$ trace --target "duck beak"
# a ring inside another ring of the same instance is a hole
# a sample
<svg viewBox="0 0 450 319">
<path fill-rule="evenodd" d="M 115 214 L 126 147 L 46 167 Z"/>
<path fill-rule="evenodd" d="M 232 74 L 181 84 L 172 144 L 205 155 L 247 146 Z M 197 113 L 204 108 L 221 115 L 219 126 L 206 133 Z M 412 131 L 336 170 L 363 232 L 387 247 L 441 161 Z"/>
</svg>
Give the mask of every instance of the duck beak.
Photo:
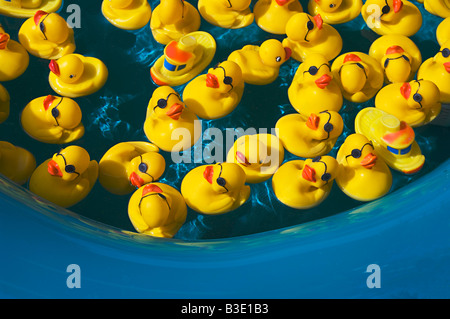
<svg viewBox="0 0 450 319">
<path fill-rule="evenodd" d="M 398 13 L 401 9 L 403 5 L 403 2 L 400 0 L 393 0 L 393 5 L 394 13 Z"/>
<path fill-rule="evenodd" d="M 178 103 L 176 103 L 172 105 L 172 106 L 165 114 L 174 120 L 178 120 L 180 117 L 184 109 L 184 106 Z"/>
<path fill-rule="evenodd" d="M 290 0 L 276 0 L 277 4 L 281 6 L 282 6 L 288 3 Z"/>
<path fill-rule="evenodd" d="M 316 182 L 316 178 L 315 177 L 316 173 L 314 169 L 307 165 L 305 165 L 302 172 L 302 177 L 306 180 L 312 182 Z"/>
<path fill-rule="evenodd" d="M 49 95 L 44 99 L 43 103 L 44 109 L 47 111 L 51 106 L 53 102 L 53 101 L 57 98 L 51 95 Z"/>
<path fill-rule="evenodd" d="M 314 130 L 317 130 L 319 125 L 320 119 L 316 114 L 312 113 L 311 114 L 307 121 L 306 120 L 306 124 L 310 129 Z"/>
<path fill-rule="evenodd" d="M 322 89 L 326 88 L 329 84 L 331 82 L 332 78 L 330 75 L 326 74 L 325 74 L 318 79 L 315 82 L 318 87 Z"/>
<path fill-rule="evenodd" d="M 237 153 L 236 151 L 236 155 L 235 157 L 238 162 L 239 163 L 245 166 L 249 166 L 250 164 L 244 154 L 238 151 Z"/>
<path fill-rule="evenodd" d="M 53 160 L 49 160 L 51 161 L 48 164 L 48 173 L 53 176 L 58 177 L 62 177 L 63 175 L 61 169 L 60 169 L 58 164 Z"/>
<path fill-rule="evenodd" d="M 54 74 L 59 77 L 60 75 L 60 71 L 59 66 L 56 61 L 57 60 L 51 60 L 49 64 L 49 68 L 53 74 L 54 72 Z"/>
<path fill-rule="evenodd" d="M 207 166 L 204 171 L 203 176 L 208 182 L 208 183 L 212 184 L 212 177 L 213 179 L 214 170 L 213 166 Z"/>
<path fill-rule="evenodd" d="M 400 89 L 401 94 L 406 100 L 410 97 L 411 91 L 411 87 L 410 83 L 407 82 L 403 84 Z"/>
<path fill-rule="evenodd" d="M 163 193 L 162 189 L 156 185 L 152 184 L 148 184 L 150 185 L 145 186 L 142 193 L 142 197 L 143 197 L 150 193 Z"/>
<path fill-rule="evenodd" d="M 368 153 L 360 163 L 364 168 L 368 169 L 372 169 L 374 165 L 375 165 L 377 160 L 377 156 L 372 153 Z"/>
<path fill-rule="evenodd" d="M 137 173 L 133 172 L 130 175 L 129 180 L 130 178 L 130 183 L 137 188 L 139 188 L 143 186 L 144 185 L 144 181 Z"/>
<path fill-rule="evenodd" d="M 288 47 L 284 47 L 285 53 L 286 54 L 285 61 L 286 61 L 290 58 L 292 54 L 292 50 Z"/>
<path fill-rule="evenodd" d="M 208 73 L 206 76 L 206 86 L 210 88 L 219 88 L 219 82 L 217 76 L 213 75 L 215 74 Z"/>
<path fill-rule="evenodd" d="M 313 17 L 315 21 L 316 25 L 320 31 L 321 28 L 322 30 L 323 23 L 323 19 L 322 19 L 320 14 L 318 14 Z"/>
<path fill-rule="evenodd" d="M 450 62 L 447 62 L 443 64 L 444 67 L 447 72 L 450 73 Z"/>
<path fill-rule="evenodd" d="M 2 33 L 0 33 L 0 50 L 3 50 L 7 48 L 7 44 L 8 44 L 10 38 L 8 34 Z"/>
</svg>

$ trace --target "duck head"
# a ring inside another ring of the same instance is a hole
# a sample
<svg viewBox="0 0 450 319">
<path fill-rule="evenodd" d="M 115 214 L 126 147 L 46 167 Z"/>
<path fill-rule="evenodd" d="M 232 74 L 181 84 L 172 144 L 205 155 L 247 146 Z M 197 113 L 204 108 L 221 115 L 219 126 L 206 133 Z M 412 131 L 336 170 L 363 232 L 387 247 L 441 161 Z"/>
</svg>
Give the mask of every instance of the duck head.
<svg viewBox="0 0 450 319">
<path fill-rule="evenodd" d="M 175 24 L 184 19 L 187 9 L 184 0 L 161 0 L 160 2 L 159 17 L 161 21 L 164 25 L 170 25 Z"/>
<path fill-rule="evenodd" d="M 283 46 L 281 42 L 275 39 L 271 39 L 264 41 L 261 45 L 259 49 L 259 55 L 263 64 L 270 67 L 278 68 L 286 61 L 290 58 L 291 54 L 291 50 L 288 48 Z"/>
<path fill-rule="evenodd" d="M 339 152 L 343 157 L 342 165 L 356 169 L 362 168 L 365 169 L 371 169 L 375 166 L 378 159 L 373 146 L 372 142 L 370 141 L 363 135 L 355 133 L 348 136 L 344 142 L 341 146 Z"/>
<path fill-rule="evenodd" d="M 165 161 L 163 156 L 157 152 L 148 152 L 137 156 L 131 160 L 127 167 L 127 174 L 129 177 L 130 184 L 137 188 L 139 188 L 147 184 L 155 181 L 160 178 L 163 173 L 165 169 Z"/>
<path fill-rule="evenodd" d="M 48 13 L 39 9 L 34 16 L 34 22 L 36 26 L 36 30 L 40 33 L 40 35 L 43 40 L 47 40 L 53 43 L 60 44 L 66 42 L 69 37 L 69 28 L 67 23 L 59 14 L 55 13 Z"/>
<path fill-rule="evenodd" d="M 172 199 L 169 194 L 165 193 L 157 184 L 148 184 L 142 188 L 142 193 L 141 198 L 139 202 L 139 210 L 142 217 L 148 228 L 155 228 L 160 226 L 165 225 L 170 213 L 172 205 Z"/>
<path fill-rule="evenodd" d="M 242 11 L 248 8 L 249 8 L 250 4 L 251 4 L 251 0 L 222 0 L 224 1 L 226 6 L 231 9 L 237 11 Z"/>
<path fill-rule="evenodd" d="M 203 177 L 211 186 L 214 192 L 219 193 L 217 194 L 238 191 L 245 185 L 246 175 L 244 171 L 238 164 L 232 163 L 218 163 L 214 165 L 209 165 L 205 166 L 203 173 Z"/>
<path fill-rule="evenodd" d="M 411 73 L 411 66 L 412 58 L 401 46 L 395 45 L 388 48 L 384 56 L 381 61 L 382 66 L 384 70 L 387 80 L 392 83 L 399 83 L 407 81 Z"/>
<path fill-rule="evenodd" d="M 341 84 L 344 90 L 350 94 L 354 94 L 361 91 L 364 87 L 370 74 L 370 70 L 367 66 L 357 54 L 353 53 L 350 53 L 345 55 L 342 66 L 339 70 L 339 73 Z"/>
<path fill-rule="evenodd" d="M 206 76 L 206 86 L 210 88 L 215 89 L 220 93 L 230 93 L 234 87 L 243 83 L 242 71 L 238 64 L 232 61 L 225 61 L 210 69 L 209 70 Z"/>
<path fill-rule="evenodd" d="M 313 159 L 306 159 L 303 167 L 301 170 L 301 178 L 303 182 L 308 184 L 314 187 L 320 188 L 333 181 L 335 178 L 338 171 L 338 163 L 333 157 L 329 156 L 320 156 Z"/>
<path fill-rule="evenodd" d="M 440 49 L 440 51 L 435 55 L 434 60 L 438 65 L 440 64 L 442 65 L 444 70 L 448 73 L 450 73 L 450 40 L 449 40 L 445 42 L 444 42 Z"/>
<path fill-rule="evenodd" d="M 325 12 L 330 13 L 336 12 L 339 7 L 341 6 L 342 2 L 342 0 L 314 0 L 321 9 L 321 10 Z"/>
<path fill-rule="evenodd" d="M 299 71 L 302 76 L 298 78 L 298 81 L 305 85 L 315 86 L 320 89 L 325 89 L 332 82 L 333 78 L 330 65 L 326 58 L 322 55 L 318 54 L 310 54 L 305 60 L 299 67 Z"/>
<path fill-rule="evenodd" d="M 264 141 L 260 139 L 258 135 L 246 135 L 236 143 L 235 152 L 235 161 L 241 165 L 255 170 L 260 169 L 264 166 L 270 166 L 272 158 L 271 150 L 268 146 L 269 141 Z M 277 154 L 272 154 L 277 156 Z"/>
<path fill-rule="evenodd" d="M 108 1 L 111 7 L 114 8 L 119 9 L 123 9 L 128 7 L 132 4 L 134 0 L 105 0 Z"/>
<path fill-rule="evenodd" d="M 375 3 L 379 5 L 381 9 L 380 16 L 381 21 L 387 22 L 391 22 L 397 19 L 401 19 L 401 15 L 403 4 L 402 0 L 379 0 Z"/>
<path fill-rule="evenodd" d="M 312 16 L 306 13 L 302 12 L 294 15 L 290 18 L 286 25 L 286 34 L 288 38 L 294 41 L 301 42 L 307 42 L 305 43 L 314 42 L 318 38 L 323 25 L 323 21 L 320 15 Z"/>
<path fill-rule="evenodd" d="M 78 146 L 68 146 L 68 147 L 55 154 L 54 154 L 52 158 L 48 164 L 48 173 L 53 176 L 61 179 L 68 182 L 75 180 L 79 177 L 86 171 L 89 166 L 90 160 L 90 156 L 86 150 Z"/>
<path fill-rule="evenodd" d="M 172 88 L 168 86 L 160 86 L 154 90 L 153 94 L 148 106 L 148 115 L 152 117 L 154 120 L 167 121 L 178 121 L 182 116 L 185 109 L 185 104 L 181 100 L 181 98 L 177 92 Z"/>
<path fill-rule="evenodd" d="M 409 82 L 405 82 L 400 88 L 400 92 L 407 102 L 408 106 L 412 109 L 419 109 L 431 107 L 439 103 L 440 97 L 440 91 L 438 87 L 432 82 L 427 80 L 414 80 Z"/>
<path fill-rule="evenodd" d="M 65 129 L 73 129 L 77 127 L 80 123 L 82 119 L 82 112 L 78 104 L 73 100 L 69 98 L 65 97 L 57 97 L 52 95 L 48 95 L 43 101 L 43 107 L 45 111 L 45 116 L 48 123 L 57 126 L 59 126 Z"/>
<path fill-rule="evenodd" d="M 305 123 L 309 131 L 308 135 L 315 140 L 324 141 L 337 138 L 342 134 L 344 124 L 341 116 L 338 112 L 332 111 L 324 111 L 317 114 L 313 113 L 309 116 Z"/>
<path fill-rule="evenodd" d="M 58 76 L 61 81 L 68 84 L 73 84 L 77 82 L 81 78 L 84 73 L 84 64 L 82 60 L 78 56 L 74 54 L 69 54 L 64 56 L 57 60 L 51 60 L 49 64 L 49 68 L 51 72 Z"/>
</svg>

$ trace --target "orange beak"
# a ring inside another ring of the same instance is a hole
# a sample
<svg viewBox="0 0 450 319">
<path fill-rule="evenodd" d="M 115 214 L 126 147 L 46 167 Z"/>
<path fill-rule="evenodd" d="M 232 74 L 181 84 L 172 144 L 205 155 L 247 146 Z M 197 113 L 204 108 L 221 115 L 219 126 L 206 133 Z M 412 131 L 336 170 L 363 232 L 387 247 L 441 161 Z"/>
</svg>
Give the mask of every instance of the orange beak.
<svg viewBox="0 0 450 319">
<path fill-rule="evenodd" d="M 289 59 L 290 58 L 292 54 L 292 50 L 288 47 L 284 47 L 285 52 L 286 56 L 285 61 Z"/>
<path fill-rule="evenodd" d="M 377 156 L 372 153 L 368 153 L 360 163 L 364 168 L 368 169 L 372 169 L 374 165 L 375 165 L 377 160 Z"/>
<path fill-rule="evenodd" d="M 407 82 L 403 84 L 400 89 L 401 95 L 406 99 L 408 99 L 411 93 L 411 87 L 410 83 Z"/>
<path fill-rule="evenodd" d="M 152 184 L 148 184 L 150 185 L 145 186 L 142 193 L 142 197 L 143 197 L 149 193 L 163 193 L 162 189 L 156 185 Z"/>
<path fill-rule="evenodd" d="M 316 25 L 320 31 L 321 28 L 322 29 L 323 24 L 323 20 L 320 15 L 321 14 L 318 14 L 313 17 L 315 21 Z"/>
<path fill-rule="evenodd" d="M 55 60 L 51 60 L 49 64 L 49 68 L 56 76 L 60 76 L 60 71 L 59 66 Z"/>
<path fill-rule="evenodd" d="M 318 87 L 322 89 L 326 88 L 328 86 L 332 79 L 330 75 L 326 74 L 325 74 L 318 79 L 315 82 Z"/>
<path fill-rule="evenodd" d="M 129 180 L 130 178 L 130 183 L 137 188 L 139 188 L 143 186 L 144 185 L 144 181 L 137 173 L 133 172 L 130 175 Z"/>
<path fill-rule="evenodd" d="M 180 117 L 184 109 L 184 106 L 180 104 L 176 103 L 172 105 L 172 106 L 165 114 L 174 120 L 178 120 Z"/>
<path fill-rule="evenodd" d="M 394 13 L 398 13 L 401 9 L 403 5 L 403 2 L 400 0 L 393 0 L 393 3 Z"/>
<path fill-rule="evenodd" d="M 53 176 L 57 177 L 61 177 L 63 176 L 62 172 L 57 163 L 53 160 L 51 160 L 48 164 L 48 173 Z"/>
<path fill-rule="evenodd" d="M 282 6 L 288 3 L 290 0 L 276 0 L 277 4 L 281 6 Z"/>
<path fill-rule="evenodd" d="M 236 155 L 235 157 L 237 161 L 241 164 L 245 166 L 249 166 L 250 164 L 244 154 L 238 151 L 237 153 L 236 151 Z"/>
<path fill-rule="evenodd" d="M 207 166 L 204 171 L 203 176 L 208 182 L 208 183 L 212 184 L 212 180 L 214 172 L 213 166 Z"/>
<path fill-rule="evenodd" d="M 10 38 L 8 34 L 2 33 L 0 33 L 0 50 L 2 50 L 6 49 L 8 43 Z"/>
<path fill-rule="evenodd" d="M 213 74 L 208 73 L 206 76 L 206 86 L 210 88 L 219 88 L 219 82 L 217 76 L 216 76 Z"/>
<path fill-rule="evenodd" d="M 315 177 L 316 173 L 314 169 L 307 165 L 305 165 L 302 172 L 302 177 L 306 180 L 312 182 L 316 182 L 316 178 Z"/>
<path fill-rule="evenodd" d="M 447 72 L 450 73 L 450 62 L 447 62 L 443 64 L 444 67 Z"/>
<path fill-rule="evenodd" d="M 310 129 L 314 130 L 317 130 L 319 125 L 320 119 L 316 114 L 312 113 L 311 114 L 307 121 L 306 120 L 306 124 Z"/>
</svg>

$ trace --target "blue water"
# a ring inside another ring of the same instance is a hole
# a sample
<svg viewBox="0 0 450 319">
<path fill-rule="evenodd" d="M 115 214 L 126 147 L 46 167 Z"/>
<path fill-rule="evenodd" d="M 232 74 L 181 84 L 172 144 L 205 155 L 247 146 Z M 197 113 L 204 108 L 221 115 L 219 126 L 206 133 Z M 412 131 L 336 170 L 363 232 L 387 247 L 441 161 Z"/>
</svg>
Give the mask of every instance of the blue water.
<svg viewBox="0 0 450 319">
<path fill-rule="evenodd" d="M 79 1 L 81 12 L 81 28 L 75 30 L 76 52 L 84 55 L 97 57 L 104 61 L 109 70 L 109 79 L 104 88 L 95 94 L 76 99 L 83 111 L 83 122 L 86 128 L 85 136 L 74 143 L 87 149 L 92 158 L 98 161 L 109 148 L 119 142 L 134 140 L 147 140 L 142 129 L 147 106 L 155 86 L 150 80 L 149 68 L 162 53 L 164 47 L 153 40 L 149 26 L 137 31 L 126 31 L 116 28 L 106 21 L 100 11 L 100 1 Z M 329 197 L 318 207 L 303 211 L 291 209 L 283 205 L 273 196 L 270 180 L 264 183 L 253 185 L 251 199 L 238 210 L 219 216 L 206 216 L 189 210 L 186 222 L 174 238 L 188 241 L 239 236 L 292 226 L 338 214 L 364 204 L 348 198 L 335 184 Z M 244 95 L 238 108 L 227 117 L 212 121 L 203 121 L 203 130 L 210 127 L 227 128 L 253 128 L 270 130 L 282 115 L 296 112 L 289 104 L 287 89 L 291 82 L 299 63 L 290 59 L 281 68 L 279 78 L 272 84 L 265 86 L 246 85 Z M 11 95 L 11 113 L 9 119 L 0 126 L 0 138 L 30 150 L 39 164 L 50 157 L 62 147 L 40 143 L 27 136 L 20 126 L 20 113 L 27 103 L 37 97 L 54 93 L 48 83 L 48 61 L 30 56 L 30 66 L 22 76 L 14 81 L 3 83 Z M 118 196 L 109 194 L 98 182 L 88 197 L 69 210 L 86 217 L 125 230 L 134 231 L 127 214 L 127 206 L 130 195 Z M 416 129 L 416 139 L 426 157 L 425 167 L 417 174 L 409 177 L 393 171 L 394 182 L 391 193 L 427 174 L 434 170 L 449 157 L 448 141 L 449 129 L 431 125 Z M 209 31 L 216 39 L 218 47 L 211 66 L 226 59 L 231 52 L 247 44 L 261 44 L 265 39 L 274 38 L 281 40 L 285 37 L 263 32 L 255 23 L 245 29 L 227 30 L 213 26 L 202 20 L 201 30 Z M 368 52 L 370 45 L 378 36 L 365 25 L 363 19 L 359 17 L 353 21 L 335 27 L 344 39 L 343 53 L 351 51 Z M 425 12 L 422 4 L 414 2 L 422 11 L 424 21 L 421 30 L 412 38 L 421 49 L 424 60 L 434 55 L 439 49 L 435 36 L 435 29 L 442 19 Z M 170 154 L 162 152 L 166 159 L 167 167 L 161 181 L 179 189 L 182 178 L 189 170 L 202 163 L 184 164 L 173 164 Z M 374 105 L 372 100 L 360 105 L 346 102 L 341 112 L 345 122 L 344 132 L 329 155 L 335 156 L 337 149 L 348 135 L 354 132 L 353 125 L 354 117 L 361 108 Z M 15 41 L 19 29 L 24 20 L 0 16 L 0 22 Z M 66 1 L 59 14 L 67 18 L 70 14 L 65 10 L 71 2 Z M 201 149 L 212 147 L 210 140 L 205 140 L 202 145 L 196 145 Z M 296 158 L 287 152 L 285 162 Z M 180 94 L 185 86 L 180 86 L 175 88 Z M 151 0 L 153 10 L 159 1 Z M 221 141 L 214 141 L 214 145 L 223 145 Z M 301 1 L 305 10 L 307 6 L 306 1 Z"/>
</svg>

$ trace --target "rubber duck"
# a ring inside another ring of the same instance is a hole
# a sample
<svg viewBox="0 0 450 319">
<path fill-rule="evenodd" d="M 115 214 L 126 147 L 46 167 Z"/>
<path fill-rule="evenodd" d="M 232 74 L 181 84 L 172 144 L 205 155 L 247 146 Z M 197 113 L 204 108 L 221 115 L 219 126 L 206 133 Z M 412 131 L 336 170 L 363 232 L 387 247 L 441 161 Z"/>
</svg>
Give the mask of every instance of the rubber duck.
<svg viewBox="0 0 450 319">
<path fill-rule="evenodd" d="M 315 15 L 320 14 L 325 22 L 329 24 L 341 24 L 352 20 L 359 16 L 363 4 L 361 0 L 309 0 L 308 5 L 308 10 L 310 13 Z"/>
<path fill-rule="evenodd" d="M 331 71 L 331 67 L 327 59 L 323 55 L 317 54 L 311 54 L 304 62 L 300 64 L 288 89 L 288 95 L 290 103 L 298 113 L 308 116 L 312 113 L 319 113 L 323 111 L 332 111 L 339 112 L 343 104 L 343 96 L 337 81 L 333 78 L 333 74 Z"/>
<path fill-rule="evenodd" d="M 29 179 L 36 167 L 36 162 L 35 158 L 32 153 L 25 149 L 21 147 L 16 146 L 8 142 L 4 141 L 0 141 L 0 173 L 12 181 L 20 185 L 24 185 Z"/>
<path fill-rule="evenodd" d="M 418 32 L 422 24 L 422 16 L 420 10 L 412 3 L 406 0 L 367 0 L 362 7 L 361 12 L 363 18 L 369 28 L 379 35 L 394 34 L 400 34 L 409 37 Z"/>
<path fill-rule="evenodd" d="M 333 63 L 331 69 L 334 77 L 339 85 L 346 100 L 356 103 L 362 103 L 371 99 L 382 87 L 384 83 L 384 73 L 379 62 L 374 58 L 362 52 L 349 52 L 337 57 Z"/>
<path fill-rule="evenodd" d="M 312 158 L 325 155 L 331 151 L 340 135 L 342 134 L 344 125 L 342 117 L 338 112 L 332 111 L 323 111 L 316 114 L 312 112 L 309 117 L 300 114 L 289 114 L 282 117 L 276 123 L 277 134 L 284 148 L 291 153 L 299 157 L 306 158 Z"/>
<path fill-rule="evenodd" d="M 169 152 L 174 152 L 186 150 L 193 146 L 200 137 L 202 133 L 201 123 L 193 112 L 185 106 L 177 92 L 172 88 L 168 86 L 163 86 L 155 89 L 148 105 L 144 127 L 145 134 L 149 140 L 163 150 Z"/>
<path fill-rule="evenodd" d="M 259 27 L 265 31 L 274 34 L 285 34 L 286 23 L 294 14 L 298 13 L 303 12 L 303 8 L 299 0 L 258 0 L 255 4 L 253 10 L 256 22 Z"/>
<path fill-rule="evenodd" d="M 334 59 L 342 50 L 343 42 L 341 37 L 337 30 L 328 24 L 324 23 L 320 15 L 312 16 L 306 13 L 298 13 L 291 17 L 286 26 L 286 33 L 287 37 L 283 41 L 283 45 L 291 49 L 292 53 L 292 58 L 298 61 L 303 62 L 308 55 L 312 53 L 318 53 L 323 55 L 330 61 Z"/>
<path fill-rule="evenodd" d="M 277 79 L 281 65 L 289 59 L 291 54 L 291 50 L 283 46 L 281 42 L 275 39 L 268 39 L 259 46 L 255 45 L 246 45 L 241 49 L 234 51 L 229 55 L 228 60 L 234 62 L 239 65 L 242 71 L 244 82 L 249 84 L 258 85 L 265 85 L 271 83 Z"/>
<path fill-rule="evenodd" d="M 39 10 L 50 12 L 55 12 L 59 10 L 62 4 L 62 0 L 4 0 L 0 2 L 0 14 L 12 17 L 19 18 L 27 18 L 31 17 Z"/>
<path fill-rule="evenodd" d="M 333 182 L 337 175 L 339 166 L 335 158 L 328 156 L 319 156 L 312 159 L 310 158 L 303 160 L 294 160 L 284 163 L 273 176 L 272 181 L 272 187 L 275 195 L 279 201 L 288 206 L 297 209 L 307 209 L 315 207 L 322 203 L 328 196 L 332 188 Z"/>
<path fill-rule="evenodd" d="M 192 209 L 200 213 L 210 215 L 215 215 L 227 213 L 238 208 L 248 200 L 251 191 L 250 186 L 245 185 L 246 175 L 243 169 L 237 163 L 219 163 L 212 165 L 205 165 L 199 166 L 193 169 L 186 174 L 182 181 L 181 188 L 181 192 L 188 206 Z"/>
<path fill-rule="evenodd" d="M 385 112 L 380 109 L 372 107 L 367 107 L 359 111 L 355 119 L 355 132 L 364 135 L 372 142 L 376 152 L 386 163 L 390 168 L 406 174 L 413 174 L 421 170 L 425 162 L 425 158 L 421 153 L 420 147 L 415 140 L 415 131 L 405 122 L 400 120 L 394 116 Z"/>
<path fill-rule="evenodd" d="M 167 44 L 164 50 L 164 54 L 154 63 L 150 70 L 152 80 L 157 85 L 163 86 L 165 85 L 176 86 L 184 84 L 191 80 L 203 71 L 207 67 L 214 57 L 216 50 L 216 43 L 214 38 L 209 33 L 201 31 L 196 31 L 183 36 L 179 40 L 174 40 Z"/>
<path fill-rule="evenodd" d="M 9 116 L 10 112 L 10 96 L 7 90 L 0 84 L 0 123 L 2 123 L 6 121 Z"/>
<path fill-rule="evenodd" d="M 445 19 L 438 25 L 436 32 L 436 37 L 439 44 L 441 47 L 443 44 L 443 43 L 450 39 L 450 17 L 449 17 Z"/>
<path fill-rule="evenodd" d="M 93 57 L 86 57 L 79 54 L 68 54 L 57 60 L 51 60 L 49 64 L 50 73 L 49 76 L 49 82 L 52 89 L 60 95 L 73 98 L 90 95 L 96 92 L 102 88 L 106 82 L 108 77 L 108 69 L 102 61 Z"/>
<path fill-rule="evenodd" d="M 435 83 L 438 87 L 440 91 L 440 102 L 446 104 L 450 103 L 450 40 L 446 40 L 441 47 L 439 52 L 433 57 L 428 59 L 421 64 L 417 73 L 417 78 L 431 81 Z"/>
<path fill-rule="evenodd" d="M 246 175 L 246 183 L 251 183 L 251 184 L 264 182 L 272 176 L 284 160 L 284 149 L 277 136 L 270 134 L 256 134 L 252 135 L 244 135 L 238 138 L 231 149 L 227 152 L 227 163 L 236 163 L 243 169 Z"/>
<path fill-rule="evenodd" d="M 24 130 L 29 136 L 41 142 L 53 144 L 66 144 L 80 139 L 85 134 L 85 129 L 82 123 L 82 112 L 77 102 L 67 97 L 60 97 L 50 95 L 37 98 L 28 103 L 22 112 L 21 117 L 21 123 Z"/>
<path fill-rule="evenodd" d="M 371 201 L 379 198 L 387 194 L 391 188 L 392 184 L 392 174 L 388 166 L 381 157 L 377 156 L 377 154 L 372 143 L 363 135 L 355 133 L 348 136 L 338 150 L 336 158 L 340 166 L 340 172 L 336 178 L 336 182 L 339 187 L 345 194 L 354 199 L 360 201 Z"/>
<path fill-rule="evenodd" d="M 254 19 L 254 15 L 250 9 L 251 0 L 219 0 L 215 1 L 205 0 L 198 0 L 198 7 L 200 14 L 207 22 L 220 27 L 230 29 L 237 29 L 246 27 L 253 23 Z"/>
<path fill-rule="evenodd" d="M 245 85 L 240 67 L 235 62 L 229 61 L 225 61 L 209 69 L 207 74 L 200 75 L 187 84 L 183 92 L 183 99 L 187 106 L 191 110 L 199 117 L 205 119 L 216 119 L 224 117 L 232 112 L 240 102 L 243 95 Z"/>
<path fill-rule="evenodd" d="M 439 114 L 441 110 L 440 96 L 440 92 L 437 86 L 431 81 L 420 79 L 402 83 L 395 83 L 387 85 L 380 90 L 375 99 L 375 107 L 393 115 L 400 120 L 405 122 L 410 126 L 414 128 L 427 124 L 436 118 Z"/>
<path fill-rule="evenodd" d="M 29 53 L 40 58 L 47 59 L 58 59 L 63 56 L 74 52 L 76 47 L 74 37 L 74 31 L 70 28 L 65 20 L 58 13 L 48 13 L 39 9 L 34 16 L 26 20 L 22 25 L 19 31 L 19 41 Z"/>
<path fill-rule="evenodd" d="M 401 83 L 411 81 L 414 77 L 418 69 L 422 62 L 422 56 L 420 51 L 416 44 L 409 38 L 405 36 L 396 34 L 388 34 L 380 37 L 373 42 L 369 49 L 369 55 L 377 60 L 382 66 L 385 77 L 385 83 Z"/>
<path fill-rule="evenodd" d="M 184 223 L 187 215 L 187 207 L 184 199 L 177 189 L 162 183 L 152 183 L 141 187 L 132 194 L 128 206 L 128 212 L 129 218 L 136 231 L 143 234 L 149 235 L 154 237 L 171 238 L 175 235 Z"/>
<path fill-rule="evenodd" d="M 130 142 L 122 142 L 117 144 L 112 147 L 104 154 L 99 163 L 99 182 L 105 189 L 114 194 L 121 195 L 126 195 L 146 184 L 151 183 L 159 179 L 165 171 L 165 158 L 159 153 L 159 148 L 152 143 L 144 142 L 132 141 Z"/>
<path fill-rule="evenodd" d="M 174 40 L 175 41 L 188 34 L 199 30 L 201 22 L 201 18 L 199 13 L 195 7 L 188 2 L 183 0 L 161 0 L 159 5 L 153 11 L 150 22 L 150 26 L 154 39 L 161 44 L 165 45 Z"/>
<path fill-rule="evenodd" d="M 131 30 L 136 30 L 145 26 L 149 23 L 152 13 L 151 8 L 147 0 L 103 0 L 101 9 L 104 17 L 112 24 L 120 29 Z"/>
<path fill-rule="evenodd" d="M 98 175 L 98 164 L 95 160 L 91 160 L 87 151 L 83 148 L 78 146 L 72 145 L 63 149 L 44 162 L 36 168 L 31 177 L 29 183 L 29 188 L 31 192 L 55 204 L 65 208 L 71 207 L 84 199 L 89 194 L 97 179 Z"/>
<path fill-rule="evenodd" d="M 0 82 L 10 81 L 16 79 L 24 73 L 28 67 L 29 63 L 29 55 L 25 48 L 19 43 L 15 41 L 10 39 L 10 37 L 0 25 L 0 60 L 2 63 L 0 66 Z"/>
<path fill-rule="evenodd" d="M 442 18 L 446 18 L 450 17 L 450 1 L 448 0 L 424 0 L 424 6 L 425 10 L 434 15 Z"/>
</svg>

